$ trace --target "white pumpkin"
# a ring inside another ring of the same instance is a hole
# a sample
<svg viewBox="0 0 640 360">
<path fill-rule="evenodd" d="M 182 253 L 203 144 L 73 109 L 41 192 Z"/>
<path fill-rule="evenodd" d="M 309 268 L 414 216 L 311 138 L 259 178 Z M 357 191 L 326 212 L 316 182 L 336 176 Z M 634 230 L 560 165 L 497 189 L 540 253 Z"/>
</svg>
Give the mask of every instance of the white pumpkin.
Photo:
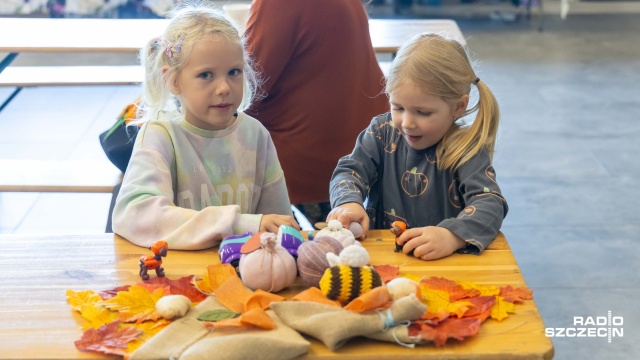
<svg viewBox="0 0 640 360">
<path fill-rule="evenodd" d="M 250 253 L 241 255 L 239 265 L 239 270 L 242 281 L 248 287 L 253 290 L 261 289 L 268 292 L 277 292 L 289 286 L 294 282 L 297 275 L 296 261 L 288 251 L 278 243 L 276 234 L 270 233 L 265 233 L 260 236 L 260 248 Z"/>
</svg>

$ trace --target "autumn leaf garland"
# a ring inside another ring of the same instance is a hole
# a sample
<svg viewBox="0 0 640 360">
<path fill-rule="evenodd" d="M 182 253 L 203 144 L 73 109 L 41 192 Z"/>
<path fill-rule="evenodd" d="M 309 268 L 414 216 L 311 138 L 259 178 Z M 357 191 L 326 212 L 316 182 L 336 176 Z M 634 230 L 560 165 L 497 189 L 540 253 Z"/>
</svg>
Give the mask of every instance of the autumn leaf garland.
<svg viewBox="0 0 640 360">
<path fill-rule="evenodd" d="M 264 312 L 270 302 L 285 300 L 276 295 L 262 292 L 251 293 L 242 287 L 234 270 L 223 265 L 213 265 L 208 267 L 202 278 L 196 281 L 192 275 L 175 280 L 164 278 L 154 278 L 148 281 L 99 292 L 88 290 L 78 291 L 66 290 L 68 304 L 84 319 L 82 326 L 85 331 L 81 339 L 74 343 L 79 351 L 94 351 L 123 356 L 127 356 L 171 322 L 158 316 L 155 307 L 157 301 L 165 295 L 178 294 L 186 296 L 194 303 L 204 300 L 208 294 L 214 294 L 230 310 L 216 313 L 202 313 L 200 319 L 206 327 L 233 327 L 252 326 L 268 329 L 273 328 L 273 322 Z M 449 338 L 460 340 L 477 334 L 483 322 L 489 318 L 501 321 L 515 311 L 515 303 L 532 299 L 532 290 L 525 288 L 487 286 L 468 282 L 458 282 L 438 277 L 421 278 L 409 274 L 400 276 L 398 267 L 388 265 L 374 266 L 380 273 L 385 283 L 399 277 L 406 277 L 419 283 L 419 295 L 427 306 L 427 313 L 409 326 L 409 335 L 432 341 L 437 346 L 444 346 Z M 344 309 L 367 312 L 370 307 L 379 308 L 389 304 L 388 295 L 373 291 L 369 298 L 361 297 L 358 304 L 347 304 Z M 311 288 L 296 296 L 293 300 L 327 302 L 326 298 L 317 294 Z"/>
</svg>

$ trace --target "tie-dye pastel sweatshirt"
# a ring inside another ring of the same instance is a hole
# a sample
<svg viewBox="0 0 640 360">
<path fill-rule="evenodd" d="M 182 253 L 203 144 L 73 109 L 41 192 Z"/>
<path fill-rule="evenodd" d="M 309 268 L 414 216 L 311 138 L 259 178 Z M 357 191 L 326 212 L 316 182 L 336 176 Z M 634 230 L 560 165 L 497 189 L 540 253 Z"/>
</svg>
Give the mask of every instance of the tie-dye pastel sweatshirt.
<svg viewBox="0 0 640 360">
<path fill-rule="evenodd" d="M 235 123 L 224 130 L 210 131 L 197 128 L 190 124 L 177 112 L 161 114 L 159 119 L 145 124 L 138 134 L 132 155 L 113 211 L 113 231 L 134 243 L 146 247 L 158 240 L 167 240 L 170 249 L 195 250 L 213 247 L 228 235 L 258 231 L 262 214 L 292 215 L 284 177 L 270 134 L 257 120 L 240 112 Z"/>
</svg>

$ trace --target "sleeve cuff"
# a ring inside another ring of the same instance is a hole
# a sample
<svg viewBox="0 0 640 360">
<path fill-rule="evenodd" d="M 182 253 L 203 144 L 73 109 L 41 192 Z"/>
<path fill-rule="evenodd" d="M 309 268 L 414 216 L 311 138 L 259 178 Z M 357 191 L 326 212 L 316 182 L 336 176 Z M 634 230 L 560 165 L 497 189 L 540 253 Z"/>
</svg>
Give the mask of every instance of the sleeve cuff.
<svg viewBox="0 0 640 360">
<path fill-rule="evenodd" d="M 240 214 L 233 226 L 233 234 L 243 234 L 250 231 L 254 234 L 258 232 L 260 228 L 261 219 L 263 214 Z"/>
</svg>

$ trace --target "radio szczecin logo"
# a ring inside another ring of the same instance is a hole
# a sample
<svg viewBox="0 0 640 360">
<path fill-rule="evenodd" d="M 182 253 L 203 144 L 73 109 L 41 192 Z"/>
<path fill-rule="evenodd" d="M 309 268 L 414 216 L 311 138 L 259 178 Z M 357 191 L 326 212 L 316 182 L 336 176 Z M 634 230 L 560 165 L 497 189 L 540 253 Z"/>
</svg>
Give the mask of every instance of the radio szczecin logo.
<svg viewBox="0 0 640 360">
<path fill-rule="evenodd" d="M 545 328 L 545 335 L 548 337 L 600 337 L 607 338 L 609 343 L 611 343 L 613 337 L 623 337 L 623 325 L 624 321 L 622 316 L 612 316 L 610 311 L 608 311 L 608 316 L 602 316 L 590 317 L 575 316 L 573 319 L 573 327 L 559 328 Z"/>
</svg>

